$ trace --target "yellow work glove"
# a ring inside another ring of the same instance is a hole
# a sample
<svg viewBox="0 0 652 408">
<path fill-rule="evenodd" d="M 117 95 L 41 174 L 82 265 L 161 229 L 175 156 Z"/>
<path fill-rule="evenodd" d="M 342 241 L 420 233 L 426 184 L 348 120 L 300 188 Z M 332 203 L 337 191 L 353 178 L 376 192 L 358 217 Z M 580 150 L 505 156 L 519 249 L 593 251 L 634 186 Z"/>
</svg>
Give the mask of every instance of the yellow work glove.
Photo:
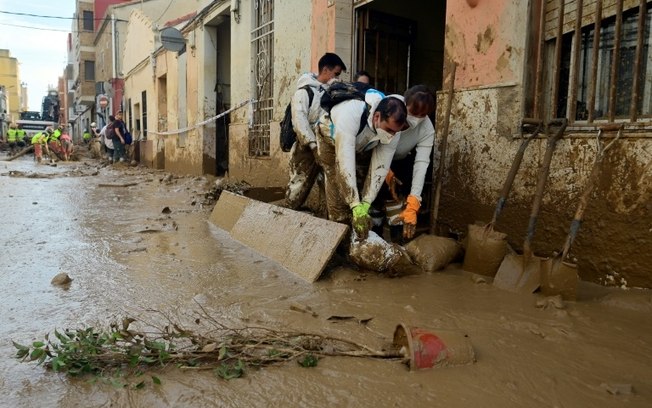
<svg viewBox="0 0 652 408">
<path fill-rule="evenodd" d="M 408 195 L 406 202 L 406 206 L 399 216 L 399 217 L 403 222 L 403 237 L 409 239 L 413 238 L 416 231 L 417 221 L 417 215 L 421 204 L 418 198 L 412 195 Z"/>
<path fill-rule="evenodd" d="M 386 177 L 385 181 L 389 189 L 390 193 L 392 197 L 395 201 L 400 201 L 400 200 L 396 192 L 396 185 L 401 186 L 403 183 L 395 176 L 394 172 L 390 169 Z"/>
<path fill-rule="evenodd" d="M 372 220 L 369 215 L 370 203 L 364 202 L 355 205 L 352 209 L 352 225 L 354 229 L 359 240 L 365 240 L 372 225 Z"/>
</svg>

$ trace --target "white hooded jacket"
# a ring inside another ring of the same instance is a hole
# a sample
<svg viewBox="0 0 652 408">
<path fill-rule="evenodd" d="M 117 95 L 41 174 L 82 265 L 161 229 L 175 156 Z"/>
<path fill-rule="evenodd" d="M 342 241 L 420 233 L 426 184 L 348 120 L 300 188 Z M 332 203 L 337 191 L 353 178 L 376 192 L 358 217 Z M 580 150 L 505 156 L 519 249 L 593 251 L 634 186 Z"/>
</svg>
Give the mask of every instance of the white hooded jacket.
<svg viewBox="0 0 652 408">
<path fill-rule="evenodd" d="M 352 208 L 362 201 L 370 203 L 374 201 L 389 170 L 394 153 L 399 141 L 398 135 L 385 140 L 374 130 L 373 119 L 376 108 L 385 95 L 373 89 L 365 93 L 365 101 L 353 100 L 345 101 L 331 108 L 330 120 L 326 119 L 321 123 L 329 123 L 330 138 L 334 139 L 338 170 L 344 183 L 344 196 L 348 205 Z M 356 180 L 356 153 L 372 150 L 371 159 L 364 191 L 361 198 L 358 191 Z M 361 118 L 368 104 L 370 106 L 367 124 L 362 131 L 359 131 Z"/>
<path fill-rule="evenodd" d="M 431 155 L 435 137 L 435 129 L 430 119 L 427 117 L 415 127 L 400 132 L 400 138 L 394 156 L 394 160 L 404 159 L 416 146 L 416 152 L 413 170 L 411 189 L 410 194 L 416 197 L 421 201 L 421 197 L 426 173 L 431 160 Z"/>
<path fill-rule="evenodd" d="M 320 117 L 323 112 L 320 105 L 321 97 L 328 85 L 322 83 L 317 80 L 317 76 L 313 73 L 305 73 L 297 80 L 297 89 L 294 94 L 291 103 L 292 123 L 297 136 L 298 142 L 302 145 L 316 144 L 316 138 L 313 130 Z M 307 85 L 311 87 L 314 94 L 312 103 L 309 107 L 309 96 L 307 91 L 301 88 Z"/>
</svg>

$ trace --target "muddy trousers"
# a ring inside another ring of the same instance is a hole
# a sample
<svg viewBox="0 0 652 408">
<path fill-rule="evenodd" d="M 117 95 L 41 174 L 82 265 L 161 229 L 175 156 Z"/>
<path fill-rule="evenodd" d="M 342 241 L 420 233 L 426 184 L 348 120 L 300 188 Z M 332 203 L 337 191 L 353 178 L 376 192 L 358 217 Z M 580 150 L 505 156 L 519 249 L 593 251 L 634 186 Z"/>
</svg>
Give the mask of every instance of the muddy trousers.
<svg viewBox="0 0 652 408">
<path fill-rule="evenodd" d="M 321 169 L 316 160 L 312 149 L 308 146 L 302 146 L 297 142 L 295 142 L 290 152 L 291 156 L 289 163 L 289 182 L 286 191 L 286 204 L 287 208 L 296 210 L 303 206 L 314 184 Z"/>
<path fill-rule="evenodd" d="M 73 142 L 67 140 L 63 140 L 61 141 L 62 153 L 64 157 L 64 160 L 68 161 L 74 149 L 73 144 Z"/>
<path fill-rule="evenodd" d="M 126 156 L 125 145 L 121 143 L 120 139 L 116 138 L 117 139 L 113 139 L 113 143 L 114 147 L 113 152 L 113 163 L 117 163 L 121 160 L 126 160 Z"/>
<path fill-rule="evenodd" d="M 64 158 L 63 150 L 59 141 L 50 141 L 49 143 L 48 141 L 49 150 L 52 154 L 56 155 L 58 159 L 63 160 Z M 54 157 L 50 157 L 51 159 Z"/>
<path fill-rule="evenodd" d="M 318 154 L 318 159 L 324 172 L 325 180 L 326 203 L 329 220 L 350 225 L 352 218 L 352 212 L 344 197 L 341 179 L 338 174 L 337 167 L 334 141 L 328 136 L 324 136 L 317 132 Z"/>
<path fill-rule="evenodd" d="M 34 155 L 35 159 L 37 162 L 41 162 L 42 158 L 42 146 L 40 143 L 36 143 L 35 145 L 34 143 Z"/>
</svg>

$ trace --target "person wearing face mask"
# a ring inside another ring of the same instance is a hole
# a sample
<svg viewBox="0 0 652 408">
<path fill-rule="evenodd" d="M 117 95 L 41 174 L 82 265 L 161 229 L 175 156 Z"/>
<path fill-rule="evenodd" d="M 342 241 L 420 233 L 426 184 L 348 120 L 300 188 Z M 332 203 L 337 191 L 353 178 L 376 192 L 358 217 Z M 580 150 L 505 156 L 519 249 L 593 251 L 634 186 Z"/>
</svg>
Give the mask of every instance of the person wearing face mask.
<svg viewBox="0 0 652 408">
<path fill-rule="evenodd" d="M 373 88 L 366 92 L 364 101 L 355 99 L 346 100 L 332 107 L 330 113 L 323 114 L 317 126 L 318 159 L 322 166 L 326 177 L 326 191 L 328 218 L 336 222 L 351 223 L 359 240 L 366 239 L 371 226 L 370 203 L 374 201 L 387 175 L 399 138 L 394 136 L 405 126 L 407 111 L 401 95 L 386 96 Z M 370 156 L 370 162 L 364 183 L 362 194 L 359 194 L 356 175 L 356 158 L 366 155 Z"/>
<path fill-rule="evenodd" d="M 291 102 L 292 123 L 297 139 L 290 152 L 291 156 L 289 162 L 289 181 L 286 191 L 286 206 L 291 209 L 299 209 L 305 202 L 315 182 L 320 171 L 320 167 L 315 160 L 315 151 L 317 147 L 316 137 L 313 129 L 323 111 L 320 106 L 320 99 L 328 85 L 339 76 L 341 72 L 346 71 L 346 66 L 339 56 L 333 53 L 326 53 L 320 59 L 318 63 L 319 74 L 307 73 L 301 76 L 297 82 L 297 88 Z"/>
<path fill-rule="evenodd" d="M 407 118 L 408 128 L 400 132 L 400 136 L 386 181 L 390 195 L 394 200 L 399 201 L 399 193 L 403 196 L 408 195 L 405 199 L 405 207 L 398 217 L 403 223 L 403 238 L 410 239 L 414 237 L 417 223 L 417 215 L 421 205 L 421 197 L 426 173 L 430 163 L 435 134 L 435 129 L 428 115 L 435 111 L 435 100 L 432 93 L 425 85 L 417 85 L 408 89 L 405 94 L 405 100 L 408 112 Z"/>
</svg>

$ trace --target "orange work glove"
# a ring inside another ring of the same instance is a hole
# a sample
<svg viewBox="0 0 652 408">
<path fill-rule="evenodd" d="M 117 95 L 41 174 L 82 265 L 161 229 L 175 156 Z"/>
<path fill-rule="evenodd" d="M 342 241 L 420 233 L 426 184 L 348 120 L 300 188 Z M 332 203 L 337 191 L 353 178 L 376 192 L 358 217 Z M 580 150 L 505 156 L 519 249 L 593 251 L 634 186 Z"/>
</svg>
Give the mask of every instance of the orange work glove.
<svg viewBox="0 0 652 408">
<path fill-rule="evenodd" d="M 394 172 L 390 169 L 386 177 L 385 181 L 388 186 L 390 193 L 392 197 L 395 201 L 400 201 L 400 200 L 396 192 L 396 185 L 401 186 L 403 183 L 395 176 Z"/>
<path fill-rule="evenodd" d="M 421 204 L 418 198 L 412 195 L 408 195 L 406 202 L 406 206 L 399 216 L 399 218 L 403 220 L 403 237 L 409 239 L 413 238 L 416 231 L 417 221 L 417 215 Z"/>
</svg>

